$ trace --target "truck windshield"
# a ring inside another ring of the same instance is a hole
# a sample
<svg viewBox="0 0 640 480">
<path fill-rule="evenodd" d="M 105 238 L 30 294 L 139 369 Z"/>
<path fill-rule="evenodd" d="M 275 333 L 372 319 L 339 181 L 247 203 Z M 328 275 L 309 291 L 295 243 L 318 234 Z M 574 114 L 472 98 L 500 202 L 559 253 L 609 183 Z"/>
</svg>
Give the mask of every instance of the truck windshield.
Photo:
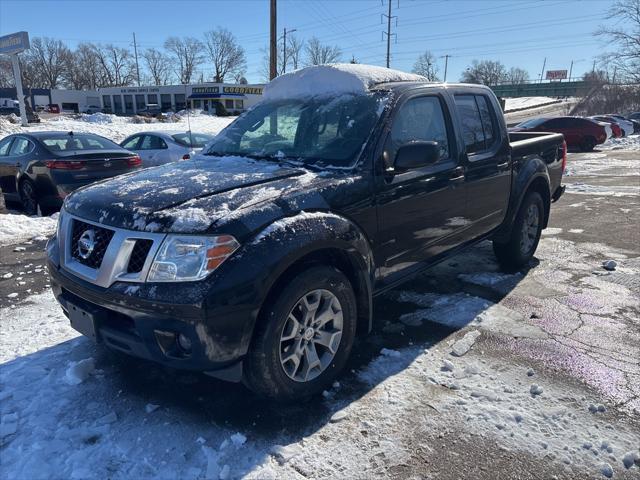
<svg viewBox="0 0 640 480">
<path fill-rule="evenodd" d="M 382 93 L 363 95 L 344 95 L 331 99 L 295 99 L 279 101 L 264 101 L 241 116 L 220 133 L 206 151 L 205 155 L 235 155 L 271 159 L 290 159 L 308 164 L 312 164 L 341 167 L 351 166 L 371 133 L 383 109 L 386 98 Z"/>
</svg>

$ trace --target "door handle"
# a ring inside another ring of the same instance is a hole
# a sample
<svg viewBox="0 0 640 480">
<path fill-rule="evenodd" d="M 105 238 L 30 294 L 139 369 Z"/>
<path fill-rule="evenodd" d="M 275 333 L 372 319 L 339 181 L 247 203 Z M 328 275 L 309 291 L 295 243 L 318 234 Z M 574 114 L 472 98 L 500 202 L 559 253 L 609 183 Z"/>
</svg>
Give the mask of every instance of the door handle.
<svg viewBox="0 0 640 480">
<path fill-rule="evenodd" d="M 498 169 L 499 168 L 504 168 L 508 166 L 509 164 L 508 160 L 507 162 L 501 163 L 496 165 Z"/>
<path fill-rule="evenodd" d="M 460 166 L 461 167 L 456 167 L 451 173 L 450 177 L 450 181 L 461 181 L 465 179 L 465 177 L 464 168 Z"/>
</svg>

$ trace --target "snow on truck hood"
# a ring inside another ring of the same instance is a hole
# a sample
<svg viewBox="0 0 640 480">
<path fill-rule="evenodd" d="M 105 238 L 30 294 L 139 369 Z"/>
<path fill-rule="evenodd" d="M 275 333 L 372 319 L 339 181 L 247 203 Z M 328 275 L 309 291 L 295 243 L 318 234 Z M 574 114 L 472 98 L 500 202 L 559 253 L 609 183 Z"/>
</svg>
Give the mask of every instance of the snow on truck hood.
<svg viewBox="0 0 640 480">
<path fill-rule="evenodd" d="M 372 86 L 382 83 L 398 81 L 414 81 L 427 82 L 426 78 L 422 76 L 382 67 L 358 64 L 328 64 L 330 65 L 313 66 L 304 68 L 279 76 L 265 86 L 263 100 L 281 100 L 295 98 L 307 98 L 329 96 L 335 96 L 345 94 L 366 94 Z"/>
<path fill-rule="evenodd" d="M 323 175 L 273 162 L 257 161 L 243 157 L 210 157 L 196 161 L 178 162 L 125 175 L 80 189 L 67 197 L 64 206 L 65 211 L 84 219 L 110 226 L 153 232 L 180 232 L 197 233 L 205 231 L 214 224 L 238 217 L 248 209 L 256 209 L 281 197 L 287 192 L 306 189 Z"/>
</svg>

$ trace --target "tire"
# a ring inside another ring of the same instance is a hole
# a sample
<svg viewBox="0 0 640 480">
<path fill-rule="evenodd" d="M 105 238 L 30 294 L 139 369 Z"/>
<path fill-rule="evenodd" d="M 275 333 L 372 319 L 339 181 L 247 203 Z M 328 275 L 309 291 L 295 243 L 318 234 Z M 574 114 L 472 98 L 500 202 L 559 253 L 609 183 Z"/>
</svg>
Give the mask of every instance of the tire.
<svg viewBox="0 0 640 480">
<path fill-rule="evenodd" d="M 27 215 L 32 216 L 38 214 L 39 207 L 35 185 L 30 180 L 26 179 L 21 181 L 19 187 L 19 193 L 23 209 Z"/>
<path fill-rule="evenodd" d="M 335 268 L 327 266 L 316 266 L 304 271 L 293 278 L 273 302 L 265 308 L 257 324 L 250 350 L 245 360 L 243 382 L 258 395 L 280 401 L 289 401 L 305 399 L 327 388 L 344 367 L 350 354 L 355 336 L 357 313 L 356 300 L 351 284 L 345 275 Z"/>
<path fill-rule="evenodd" d="M 596 146 L 596 142 L 594 138 L 592 137 L 587 137 L 582 141 L 581 146 L 581 150 L 585 152 L 589 152 L 593 150 Z"/>
<path fill-rule="evenodd" d="M 544 221 L 544 203 L 541 196 L 538 192 L 530 192 L 525 197 L 516 216 L 509 239 L 503 243 L 493 240 L 493 249 L 498 261 L 502 267 L 508 270 L 516 270 L 521 268 L 527 264 L 533 256 L 537 248 L 540 238 Z"/>
</svg>

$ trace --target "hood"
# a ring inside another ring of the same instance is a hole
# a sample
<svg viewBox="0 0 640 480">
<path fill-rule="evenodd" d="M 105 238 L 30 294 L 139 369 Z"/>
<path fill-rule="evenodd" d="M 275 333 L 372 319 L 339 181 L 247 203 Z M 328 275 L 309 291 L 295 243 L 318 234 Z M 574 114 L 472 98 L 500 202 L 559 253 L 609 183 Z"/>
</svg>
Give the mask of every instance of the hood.
<svg viewBox="0 0 640 480">
<path fill-rule="evenodd" d="M 199 156 L 193 160 L 168 164 L 121 176 L 80 189 L 67 197 L 64 206 L 66 211 L 81 218 L 112 226 L 151 232 L 181 232 L 198 233 L 203 232 L 217 222 L 238 215 L 243 211 L 280 198 L 284 193 L 308 188 L 320 175 L 298 168 L 267 161 L 258 161 L 242 157 L 207 157 Z"/>
</svg>

